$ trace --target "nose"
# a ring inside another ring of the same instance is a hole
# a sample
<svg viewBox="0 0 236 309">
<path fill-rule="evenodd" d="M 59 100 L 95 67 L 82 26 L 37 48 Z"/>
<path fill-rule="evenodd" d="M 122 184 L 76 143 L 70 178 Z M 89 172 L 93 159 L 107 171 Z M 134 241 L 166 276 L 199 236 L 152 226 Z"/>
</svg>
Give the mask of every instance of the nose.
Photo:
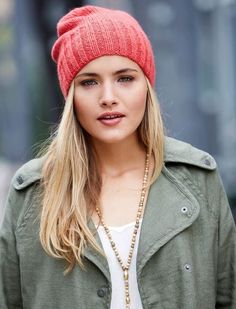
<svg viewBox="0 0 236 309">
<path fill-rule="evenodd" d="M 101 106 L 109 106 L 107 107 L 118 104 L 118 100 L 116 96 L 114 86 L 111 82 L 106 82 L 108 83 L 104 83 L 101 92 L 101 94 L 99 102 Z"/>
</svg>

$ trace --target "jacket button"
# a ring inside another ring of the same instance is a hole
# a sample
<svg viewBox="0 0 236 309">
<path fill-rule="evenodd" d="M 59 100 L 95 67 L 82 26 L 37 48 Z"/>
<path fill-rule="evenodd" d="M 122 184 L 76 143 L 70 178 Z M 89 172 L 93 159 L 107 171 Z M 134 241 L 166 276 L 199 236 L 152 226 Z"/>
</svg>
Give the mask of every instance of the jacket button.
<svg viewBox="0 0 236 309">
<path fill-rule="evenodd" d="M 184 207 L 181 208 L 181 212 L 184 214 L 187 214 L 188 210 L 188 208 L 184 206 Z"/>
<path fill-rule="evenodd" d="M 192 271 L 191 265 L 187 264 L 185 264 L 184 267 L 185 271 L 190 272 Z"/>
<path fill-rule="evenodd" d="M 106 293 L 105 288 L 101 288 L 97 290 L 97 295 L 102 298 L 106 295 Z"/>
<path fill-rule="evenodd" d="M 23 184 L 24 181 L 22 176 L 18 176 L 17 179 L 17 181 L 19 185 Z"/>
</svg>

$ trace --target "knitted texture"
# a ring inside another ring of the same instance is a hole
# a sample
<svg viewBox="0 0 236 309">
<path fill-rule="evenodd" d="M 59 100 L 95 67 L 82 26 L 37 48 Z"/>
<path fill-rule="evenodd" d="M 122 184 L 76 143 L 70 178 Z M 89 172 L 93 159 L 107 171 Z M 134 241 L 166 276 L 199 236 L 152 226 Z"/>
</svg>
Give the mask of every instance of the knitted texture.
<svg viewBox="0 0 236 309">
<path fill-rule="evenodd" d="M 152 85 L 155 83 L 155 65 L 153 51 L 149 40 L 139 24 L 134 18 L 124 11 L 117 10 L 113 10 L 96 6 L 84 6 L 79 8 L 74 9 L 60 19 L 57 25 L 57 32 L 58 38 L 53 46 L 51 55 L 53 59 L 57 64 L 58 77 L 61 89 L 64 96 L 66 98 L 72 81 L 79 71 L 87 64 L 91 61 L 101 56 L 108 55 L 118 55 L 127 57 L 135 62 L 140 66 Z"/>
</svg>

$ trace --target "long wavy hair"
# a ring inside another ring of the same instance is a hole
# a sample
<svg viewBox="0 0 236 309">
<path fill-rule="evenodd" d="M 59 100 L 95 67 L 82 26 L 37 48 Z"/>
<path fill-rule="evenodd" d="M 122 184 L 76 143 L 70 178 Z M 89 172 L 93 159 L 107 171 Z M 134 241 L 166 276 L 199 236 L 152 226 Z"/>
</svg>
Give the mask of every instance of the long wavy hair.
<svg viewBox="0 0 236 309">
<path fill-rule="evenodd" d="M 88 226 L 88 222 L 95 208 L 99 203 L 102 182 L 99 172 L 96 167 L 96 155 L 91 146 L 88 135 L 81 127 L 75 115 L 73 102 L 74 94 L 74 82 L 72 82 L 61 119 L 57 129 L 50 139 L 49 145 L 46 150 L 42 173 L 42 180 L 41 184 L 43 188 L 42 207 L 40 226 L 40 241 L 45 251 L 50 255 L 56 258 L 65 259 L 68 263 L 65 273 L 71 271 L 77 262 L 83 269 L 83 254 L 86 246 L 91 246 L 100 253 L 103 254 L 102 250 L 97 243 L 93 235 Z M 149 185 L 154 182 L 160 173 L 163 165 L 164 131 L 158 100 L 147 78 L 147 99 L 145 112 L 141 123 L 138 128 L 138 133 L 141 141 L 147 149 L 147 153 L 152 154 L 154 159 L 154 166 Z"/>
</svg>

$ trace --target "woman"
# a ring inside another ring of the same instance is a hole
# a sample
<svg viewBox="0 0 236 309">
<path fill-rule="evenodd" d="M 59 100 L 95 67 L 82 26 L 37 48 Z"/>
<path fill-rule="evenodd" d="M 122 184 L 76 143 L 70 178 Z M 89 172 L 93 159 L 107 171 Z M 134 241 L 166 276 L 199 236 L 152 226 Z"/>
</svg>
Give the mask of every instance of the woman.
<svg viewBox="0 0 236 309">
<path fill-rule="evenodd" d="M 226 196 L 218 175 L 215 161 L 210 155 L 182 142 L 164 137 L 161 116 L 153 88 L 155 77 L 154 57 L 150 43 L 137 21 L 125 12 L 90 6 L 86 6 L 71 11 L 58 22 L 58 38 L 52 49 L 52 56 L 57 65 L 61 90 L 66 100 L 63 114 L 59 125 L 44 156 L 26 163 L 16 174 L 13 179 L 7 203 L 6 213 L 0 236 L 0 263 L 1 275 L 0 296 L 1 308 L 47 309 L 62 308 L 178 308 L 185 309 L 236 308 L 236 238 L 235 227 Z"/>
</svg>

